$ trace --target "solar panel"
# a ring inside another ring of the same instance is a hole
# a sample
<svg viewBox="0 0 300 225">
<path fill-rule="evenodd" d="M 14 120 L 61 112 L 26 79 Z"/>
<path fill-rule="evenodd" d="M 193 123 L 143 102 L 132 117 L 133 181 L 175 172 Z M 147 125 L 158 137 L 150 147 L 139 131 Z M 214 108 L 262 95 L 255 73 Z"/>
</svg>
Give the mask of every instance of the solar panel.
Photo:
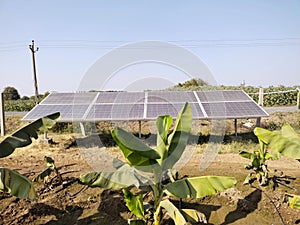
<svg viewBox="0 0 300 225">
<path fill-rule="evenodd" d="M 242 90 L 217 90 L 219 91 L 173 92 L 93 92 L 71 93 L 52 93 L 48 96 L 38 105 L 29 112 L 22 120 L 31 121 L 55 112 L 61 112 L 61 121 L 90 121 L 113 120 L 152 120 L 157 118 L 157 116 L 167 114 L 175 117 L 179 111 L 183 106 L 185 102 L 189 102 L 192 109 L 194 119 L 252 118 L 268 116 L 268 114 L 259 106 Z"/>
<path fill-rule="evenodd" d="M 148 92 L 148 102 L 151 103 L 167 102 L 174 103 L 197 102 L 197 98 L 196 98 L 194 93 L 192 92 Z"/>
<path fill-rule="evenodd" d="M 145 97 L 145 93 L 143 92 L 99 92 L 99 94 L 95 102 L 96 104 L 107 103 L 129 103 L 144 102 Z"/>
<path fill-rule="evenodd" d="M 268 116 L 268 114 L 261 109 L 255 102 L 214 102 L 210 103 L 204 103 L 202 104 L 207 114 L 208 118 L 212 118 L 210 119 L 217 118 L 252 118 L 257 117 Z"/>
<path fill-rule="evenodd" d="M 241 90 L 227 90 L 225 91 L 219 90 L 215 91 L 198 91 L 197 94 L 201 102 L 215 102 L 234 101 L 252 101 L 246 93 L 245 95 L 245 92 Z"/>
<path fill-rule="evenodd" d="M 91 101 L 95 98 L 98 93 L 96 92 L 84 92 L 80 93 L 52 93 L 44 99 L 41 103 L 42 104 L 90 104 Z"/>
<path fill-rule="evenodd" d="M 147 105 L 147 118 L 150 119 L 156 119 L 158 116 L 163 115 L 169 115 L 175 118 L 176 117 L 178 113 L 184 105 L 184 103 L 168 103 L 162 104 L 152 103 Z M 193 117 L 194 118 L 205 118 L 203 113 L 201 110 L 199 105 L 195 103 L 190 103 L 192 111 Z"/>
<path fill-rule="evenodd" d="M 85 120 L 89 121 L 110 120 L 143 120 L 144 116 L 144 104 L 105 104 L 101 105 L 97 104 L 98 105 L 93 105 L 88 114 Z"/>
<path fill-rule="evenodd" d="M 45 105 L 39 104 L 24 117 L 23 120 L 32 121 L 56 112 L 60 112 L 61 113 L 61 117 L 60 121 L 81 121 L 89 105 Z"/>
</svg>

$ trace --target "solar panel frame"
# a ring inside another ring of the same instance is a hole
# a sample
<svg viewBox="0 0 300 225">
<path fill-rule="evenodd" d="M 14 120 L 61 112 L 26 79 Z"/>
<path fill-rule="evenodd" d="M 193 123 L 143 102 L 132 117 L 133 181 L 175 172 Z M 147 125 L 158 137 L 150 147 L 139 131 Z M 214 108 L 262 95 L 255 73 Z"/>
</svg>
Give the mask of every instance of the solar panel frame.
<svg viewBox="0 0 300 225">
<path fill-rule="evenodd" d="M 186 101 L 189 102 L 192 108 L 193 115 L 193 119 L 213 119 L 250 118 L 265 117 L 269 114 L 261 107 L 242 90 L 218 90 L 214 91 L 209 91 L 165 92 L 161 91 L 145 92 L 90 92 L 68 93 L 52 93 L 48 96 L 38 105 L 25 115 L 23 121 L 32 121 L 54 112 L 61 111 L 61 122 L 82 121 L 123 120 L 154 120 L 160 115 L 170 114 L 171 116 L 175 117 Z"/>
</svg>

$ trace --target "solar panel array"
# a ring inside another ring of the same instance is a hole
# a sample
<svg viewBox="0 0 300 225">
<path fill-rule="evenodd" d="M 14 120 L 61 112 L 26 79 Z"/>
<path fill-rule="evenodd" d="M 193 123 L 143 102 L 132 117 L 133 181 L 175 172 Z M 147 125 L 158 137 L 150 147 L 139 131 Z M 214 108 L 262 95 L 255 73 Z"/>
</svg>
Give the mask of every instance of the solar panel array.
<svg viewBox="0 0 300 225">
<path fill-rule="evenodd" d="M 70 122 L 75 121 L 82 121 L 127 120 L 151 120 L 155 119 L 160 115 L 170 115 L 175 117 L 186 101 L 190 103 L 194 119 L 252 118 L 268 116 L 264 109 L 258 105 L 242 90 L 219 90 L 215 91 L 199 91 L 177 92 L 90 92 L 68 93 L 52 93 L 48 96 L 38 105 L 33 108 L 22 120 L 32 121 L 52 113 L 57 112 L 61 112 L 61 117 L 60 121 Z"/>
</svg>

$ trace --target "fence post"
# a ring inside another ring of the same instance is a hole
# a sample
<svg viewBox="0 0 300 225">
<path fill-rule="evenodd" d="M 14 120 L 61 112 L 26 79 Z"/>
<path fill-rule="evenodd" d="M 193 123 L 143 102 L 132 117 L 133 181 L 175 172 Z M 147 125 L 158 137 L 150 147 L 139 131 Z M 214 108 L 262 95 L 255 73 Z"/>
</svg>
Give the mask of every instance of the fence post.
<svg viewBox="0 0 300 225">
<path fill-rule="evenodd" d="M 297 98 L 297 107 L 299 111 L 300 109 L 300 89 L 298 89 Z"/>
<path fill-rule="evenodd" d="M 0 95 L 0 119 L 1 127 L 0 125 L 1 132 L 1 136 L 4 136 L 5 134 L 5 119 L 4 104 L 4 97 L 2 92 Z"/>
<path fill-rule="evenodd" d="M 259 94 L 258 105 L 263 106 L 263 91 L 264 93 L 263 88 L 259 88 Z"/>
</svg>

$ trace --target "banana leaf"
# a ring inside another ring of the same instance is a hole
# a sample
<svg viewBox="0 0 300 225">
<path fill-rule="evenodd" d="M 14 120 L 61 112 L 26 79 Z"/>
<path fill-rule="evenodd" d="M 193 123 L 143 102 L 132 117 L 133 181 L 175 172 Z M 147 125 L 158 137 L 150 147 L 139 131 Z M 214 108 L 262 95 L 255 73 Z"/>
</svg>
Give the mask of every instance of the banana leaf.
<svg viewBox="0 0 300 225">
<path fill-rule="evenodd" d="M 115 128 L 112 132 L 112 136 L 115 141 L 120 148 L 125 158 L 129 165 L 133 166 L 139 170 L 141 170 L 147 172 L 152 172 L 153 168 L 157 163 L 156 159 L 160 159 L 160 155 L 155 151 L 133 135 L 120 128 Z"/>
<path fill-rule="evenodd" d="M 157 136 L 157 152 L 160 154 L 161 158 L 161 159 L 156 160 L 161 164 L 163 160 L 167 155 L 168 137 L 169 130 L 172 124 L 172 117 L 168 115 L 164 116 L 159 116 L 156 121 L 158 135 Z"/>
<path fill-rule="evenodd" d="M 135 215 L 140 218 L 141 218 L 145 219 L 145 215 L 143 203 L 143 199 L 142 194 L 140 194 L 136 197 L 128 190 L 127 189 L 123 189 L 123 191 L 126 203 L 127 208 Z"/>
<path fill-rule="evenodd" d="M 0 158 L 6 157 L 13 153 L 16 148 L 24 147 L 31 144 L 32 143 L 32 139 L 30 138 L 34 138 L 37 139 L 38 137 L 37 131 L 41 130 L 42 131 L 46 131 L 52 127 L 60 116 L 60 112 L 56 112 L 58 113 L 55 113 L 39 119 L 27 125 L 13 133 L 12 135 L 5 138 L 0 144 Z"/>
<path fill-rule="evenodd" d="M 163 170 L 167 170 L 172 168 L 182 155 L 184 151 L 188 141 L 192 124 L 192 111 L 189 103 L 185 103 L 185 104 L 177 116 L 173 132 L 169 135 L 168 139 L 168 143 L 169 145 L 167 148 L 167 157 L 168 158 L 164 159 L 163 166 Z"/>
<path fill-rule="evenodd" d="M 185 219 L 183 215 L 177 207 L 167 199 L 162 201 L 161 201 L 157 210 L 158 211 L 162 209 L 160 208 L 164 208 L 169 216 L 171 217 L 175 224 L 176 225 L 181 225 L 186 224 L 187 221 Z"/>
<path fill-rule="evenodd" d="M 0 191 L 8 193 L 19 198 L 31 199 L 35 199 L 36 197 L 36 193 L 34 187 L 30 181 L 25 177 L 14 171 L 6 168 L 0 168 Z"/>
<path fill-rule="evenodd" d="M 296 159 L 300 159 L 300 138 L 292 129 L 289 125 L 284 125 L 282 130 L 282 134 L 278 134 L 258 127 L 254 130 L 255 135 L 271 149 L 278 152 L 283 155 Z"/>
<path fill-rule="evenodd" d="M 288 198 L 289 206 L 290 208 L 299 209 L 300 209 L 300 196 L 298 195 L 296 195 L 288 194 Z"/>
<path fill-rule="evenodd" d="M 91 187 L 100 187 L 110 189 L 119 189 L 131 186 L 133 185 L 139 188 L 141 188 L 144 186 L 149 186 L 148 182 L 150 182 L 148 179 L 141 175 L 136 173 L 135 169 L 130 167 L 128 164 L 125 164 L 122 166 L 117 170 L 113 172 L 94 172 L 83 174 L 80 175 L 80 180 L 82 183 Z"/>
<path fill-rule="evenodd" d="M 218 176 L 203 176 L 201 177 L 185 178 L 166 185 L 166 189 L 168 192 L 167 194 L 175 196 L 181 198 L 199 198 L 214 194 L 218 192 L 232 187 L 236 184 L 237 180 L 236 179 L 232 177 Z"/>
</svg>

